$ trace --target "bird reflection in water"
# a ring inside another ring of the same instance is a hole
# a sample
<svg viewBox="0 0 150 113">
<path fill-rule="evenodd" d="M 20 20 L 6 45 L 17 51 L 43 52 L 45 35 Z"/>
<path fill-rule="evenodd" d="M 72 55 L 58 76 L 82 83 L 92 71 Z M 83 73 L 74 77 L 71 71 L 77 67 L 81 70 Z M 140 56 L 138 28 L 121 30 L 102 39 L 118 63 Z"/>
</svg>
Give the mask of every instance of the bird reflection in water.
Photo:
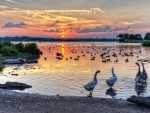
<svg viewBox="0 0 150 113">
<path fill-rule="evenodd" d="M 137 94 L 137 96 L 141 96 L 144 95 L 145 91 L 146 92 L 147 87 L 147 83 L 142 83 L 142 85 L 140 86 L 135 85 L 135 90 Z"/>
<path fill-rule="evenodd" d="M 106 95 L 111 96 L 113 98 L 115 98 L 117 94 L 115 89 L 111 88 L 110 88 L 106 90 Z"/>
</svg>

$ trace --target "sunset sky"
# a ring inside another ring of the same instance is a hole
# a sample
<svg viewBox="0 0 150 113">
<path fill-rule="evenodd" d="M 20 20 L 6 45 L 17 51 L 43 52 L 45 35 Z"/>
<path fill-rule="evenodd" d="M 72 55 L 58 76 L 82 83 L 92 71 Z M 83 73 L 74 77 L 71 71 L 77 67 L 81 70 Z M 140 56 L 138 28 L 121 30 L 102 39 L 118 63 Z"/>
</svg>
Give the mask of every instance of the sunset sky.
<svg viewBox="0 0 150 113">
<path fill-rule="evenodd" d="M 68 38 L 79 37 L 84 38 L 95 37 L 104 38 L 102 37 L 110 38 L 114 38 L 117 34 L 126 32 L 131 33 L 141 33 L 143 36 L 146 32 L 150 32 L 150 10 L 149 6 L 150 4 L 150 0 L 0 0 L 0 36 L 29 36 L 50 37 L 54 37 L 59 38 L 57 37 Z"/>
</svg>

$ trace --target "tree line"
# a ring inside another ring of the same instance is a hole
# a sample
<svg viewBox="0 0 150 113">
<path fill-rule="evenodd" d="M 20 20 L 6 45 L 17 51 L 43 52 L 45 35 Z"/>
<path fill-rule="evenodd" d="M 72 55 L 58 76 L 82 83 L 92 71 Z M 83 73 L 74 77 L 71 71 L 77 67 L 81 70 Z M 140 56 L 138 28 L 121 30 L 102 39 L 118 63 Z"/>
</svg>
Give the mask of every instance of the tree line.
<svg viewBox="0 0 150 113">
<path fill-rule="evenodd" d="M 149 32 L 145 34 L 144 38 L 142 38 L 142 35 L 140 34 L 136 34 L 122 33 L 117 35 L 117 39 L 118 38 L 120 42 L 136 42 L 143 41 L 143 39 L 145 40 L 150 40 L 150 32 Z"/>
<path fill-rule="evenodd" d="M 7 56 L 16 56 L 20 54 L 24 54 L 25 53 L 35 55 L 40 55 L 41 52 L 38 48 L 37 44 L 35 43 L 26 43 L 28 44 L 19 43 L 15 44 L 10 42 L 11 41 L 0 41 L 0 55 Z"/>
</svg>

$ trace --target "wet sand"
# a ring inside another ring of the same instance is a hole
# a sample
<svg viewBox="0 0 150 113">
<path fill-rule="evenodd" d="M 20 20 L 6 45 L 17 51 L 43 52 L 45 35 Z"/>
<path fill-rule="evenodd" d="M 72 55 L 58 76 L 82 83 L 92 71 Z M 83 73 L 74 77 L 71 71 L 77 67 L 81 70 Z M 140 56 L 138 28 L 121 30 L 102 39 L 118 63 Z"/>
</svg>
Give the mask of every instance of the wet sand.
<svg viewBox="0 0 150 113">
<path fill-rule="evenodd" d="M 148 113 L 150 110 L 149 108 L 141 107 L 143 106 L 138 106 L 121 99 L 112 99 L 100 98 L 80 97 L 70 97 L 64 96 L 66 97 L 58 96 L 46 96 L 35 94 L 20 93 L 4 90 L 0 90 L 0 113 Z"/>
</svg>

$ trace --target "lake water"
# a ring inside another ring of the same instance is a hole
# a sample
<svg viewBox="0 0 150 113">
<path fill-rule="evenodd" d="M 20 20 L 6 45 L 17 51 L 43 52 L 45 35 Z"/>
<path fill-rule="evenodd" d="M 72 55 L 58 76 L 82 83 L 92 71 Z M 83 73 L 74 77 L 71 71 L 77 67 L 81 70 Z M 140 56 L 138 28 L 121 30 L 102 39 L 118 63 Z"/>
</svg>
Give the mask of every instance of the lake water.
<svg viewBox="0 0 150 113">
<path fill-rule="evenodd" d="M 90 93 L 85 90 L 83 86 L 93 79 L 94 74 L 96 70 L 100 70 L 102 72 L 97 75 L 98 83 L 95 88 L 93 92 L 93 97 L 116 98 L 122 98 L 126 99 L 132 95 L 137 95 L 150 96 L 149 78 L 147 81 L 147 86 L 143 88 L 135 88 L 135 78 L 138 68 L 135 64 L 138 59 L 149 58 L 150 54 L 150 48 L 145 48 L 138 44 L 129 44 L 113 42 L 109 43 L 101 42 L 67 42 L 63 43 L 59 42 L 55 43 L 47 42 L 43 42 L 41 43 L 37 43 L 39 47 L 43 54 L 38 60 L 38 64 L 25 64 L 21 66 L 13 65 L 7 65 L 3 72 L 3 74 L 0 78 L 0 82 L 3 83 L 7 81 L 13 81 L 26 83 L 33 86 L 32 88 L 21 91 L 16 92 L 36 93 L 44 95 L 56 95 L 58 94 L 64 96 L 86 96 Z M 108 91 L 109 87 L 106 83 L 106 79 L 110 78 L 112 75 L 111 68 L 114 67 L 115 73 L 117 75 L 118 79 L 116 83 L 113 87 L 113 92 L 109 90 Z M 102 62 L 103 59 L 99 56 L 103 53 L 109 51 L 111 62 L 105 63 Z M 144 62 L 146 71 L 150 76 L 150 71 L 149 62 Z M 56 59 L 56 52 L 62 53 L 64 57 L 60 60 Z M 134 57 L 121 56 L 125 53 L 128 53 L 133 52 Z M 18 76 L 13 76 L 8 73 L 18 73 Z M 112 57 L 113 52 L 117 54 L 117 57 Z M 94 56 L 96 60 L 91 60 L 92 56 Z M 129 59 L 129 62 L 124 63 L 127 58 Z M 119 54 L 121 49 L 123 49 L 123 53 L 122 51 L 120 56 Z M 113 62 L 118 59 L 118 63 Z M 79 60 L 73 60 L 78 57 Z M 16 68 L 19 70 L 12 70 Z M 44 59 L 46 56 L 47 60 Z M 72 57 L 72 59 L 69 58 Z"/>
</svg>

